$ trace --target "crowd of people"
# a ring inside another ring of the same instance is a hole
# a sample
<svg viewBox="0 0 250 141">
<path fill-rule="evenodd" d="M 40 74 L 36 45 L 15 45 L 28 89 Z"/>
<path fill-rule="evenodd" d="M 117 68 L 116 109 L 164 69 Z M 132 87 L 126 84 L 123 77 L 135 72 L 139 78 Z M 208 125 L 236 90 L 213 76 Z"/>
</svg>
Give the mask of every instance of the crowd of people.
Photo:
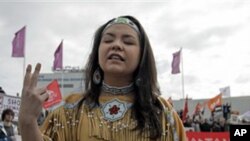
<svg viewBox="0 0 250 141">
<path fill-rule="evenodd" d="M 230 120 L 231 110 L 231 105 L 230 105 L 227 103 L 221 106 L 218 106 L 220 110 L 216 111 L 216 107 L 214 111 L 212 111 L 210 117 L 205 117 L 204 115 L 204 111 L 200 111 L 196 112 L 192 115 L 187 115 L 187 117 L 185 118 L 183 118 L 183 110 L 181 110 L 177 111 L 177 112 L 181 119 L 185 119 L 186 120 L 182 120 L 185 128 L 189 129 L 189 131 L 202 132 L 225 132 L 229 131 Z"/>
</svg>

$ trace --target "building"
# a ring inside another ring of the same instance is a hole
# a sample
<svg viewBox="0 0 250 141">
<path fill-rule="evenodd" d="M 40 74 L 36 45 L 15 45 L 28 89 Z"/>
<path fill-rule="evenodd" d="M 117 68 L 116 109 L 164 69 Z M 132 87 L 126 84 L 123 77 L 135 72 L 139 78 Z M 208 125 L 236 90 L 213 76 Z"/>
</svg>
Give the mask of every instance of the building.
<svg viewBox="0 0 250 141">
<path fill-rule="evenodd" d="M 60 88 L 61 94 L 62 92 L 62 97 L 64 97 L 72 93 L 77 92 L 82 92 L 84 89 L 84 79 L 85 81 L 84 75 L 84 71 L 79 69 L 69 69 L 69 68 L 67 69 L 62 71 L 58 71 L 51 73 L 42 73 L 39 75 L 38 82 L 38 87 L 45 87 L 51 82 L 55 79 L 58 81 Z"/>
</svg>

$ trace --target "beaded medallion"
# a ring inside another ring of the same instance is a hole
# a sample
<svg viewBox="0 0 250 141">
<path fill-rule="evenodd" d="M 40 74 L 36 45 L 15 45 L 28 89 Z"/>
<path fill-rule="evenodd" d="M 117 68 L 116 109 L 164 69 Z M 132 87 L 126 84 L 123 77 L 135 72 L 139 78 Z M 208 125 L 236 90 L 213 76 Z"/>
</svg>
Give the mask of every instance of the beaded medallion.
<svg viewBox="0 0 250 141">
<path fill-rule="evenodd" d="M 123 118 L 128 109 L 128 107 L 129 103 L 121 101 L 120 100 L 115 98 L 116 99 L 113 99 L 103 104 L 102 105 L 101 111 L 103 115 L 103 118 L 106 120 L 113 122 Z"/>
</svg>

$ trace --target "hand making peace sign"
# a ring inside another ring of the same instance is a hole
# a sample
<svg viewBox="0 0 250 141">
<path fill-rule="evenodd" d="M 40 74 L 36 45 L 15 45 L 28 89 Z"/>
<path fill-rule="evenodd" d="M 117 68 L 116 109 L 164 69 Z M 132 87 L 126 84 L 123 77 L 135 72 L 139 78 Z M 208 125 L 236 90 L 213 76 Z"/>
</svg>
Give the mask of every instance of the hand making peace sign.
<svg viewBox="0 0 250 141">
<path fill-rule="evenodd" d="M 30 65 L 27 66 L 26 70 L 26 74 L 25 74 L 23 86 L 21 99 L 21 103 L 19 115 L 19 121 L 20 123 L 27 122 L 36 121 L 39 115 L 42 110 L 42 106 L 43 104 L 49 96 L 47 92 L 46 88 L 37 88 L 37 83 L 39 75 L 40 69 L 41 69 L 41 65 L 39 62 L 36 66 L 33 74 L 31 73 L 32 69 L 32 66 Z"/>
</svg>

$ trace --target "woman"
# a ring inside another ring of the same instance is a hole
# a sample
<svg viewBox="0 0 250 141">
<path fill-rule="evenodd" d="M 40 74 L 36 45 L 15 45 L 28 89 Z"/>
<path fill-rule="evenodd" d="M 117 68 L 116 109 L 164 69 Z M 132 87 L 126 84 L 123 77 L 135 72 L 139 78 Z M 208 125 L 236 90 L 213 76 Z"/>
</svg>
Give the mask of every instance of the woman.
<svg viewBox="0 0 250 141">
<path fill-rule="evenodd" d="M 98 29 L 95 34 L 94 39 L 93 48 L 86 66 L 85 79 L 85 90 L 84 94 L 73 94 L 65 99 L 65 104 L 49 114 L 40 131 L 36 123 L 36 120 L 42 108 L 42 104 L 48 97 L 45 88 L 41 89 L 36 88 L 37 79 L 41 66 L 40 64 L 37 65 L 33 74 L 31 74 L 31 65 L 28 66 L 24 82 L 20 114 L 19 119 L 22 139 L 26 141 L 32 140 L 33 141 L 47 140 L 60 141 L 95 141 L 99 140 L 116 141 L 137 141 L 162 140 L 167 141 L 178 140 L 183 141 L 186 137 L 182 123 L 176 113 L 172 108 L 169 103 L 159 96 L 160 92 L 157 83 L 157 78 L 155 62 L 152 50 L 147 35 L 138 20 L 130 16 L 122 16 L 109 21 Z"/>
</svg>

